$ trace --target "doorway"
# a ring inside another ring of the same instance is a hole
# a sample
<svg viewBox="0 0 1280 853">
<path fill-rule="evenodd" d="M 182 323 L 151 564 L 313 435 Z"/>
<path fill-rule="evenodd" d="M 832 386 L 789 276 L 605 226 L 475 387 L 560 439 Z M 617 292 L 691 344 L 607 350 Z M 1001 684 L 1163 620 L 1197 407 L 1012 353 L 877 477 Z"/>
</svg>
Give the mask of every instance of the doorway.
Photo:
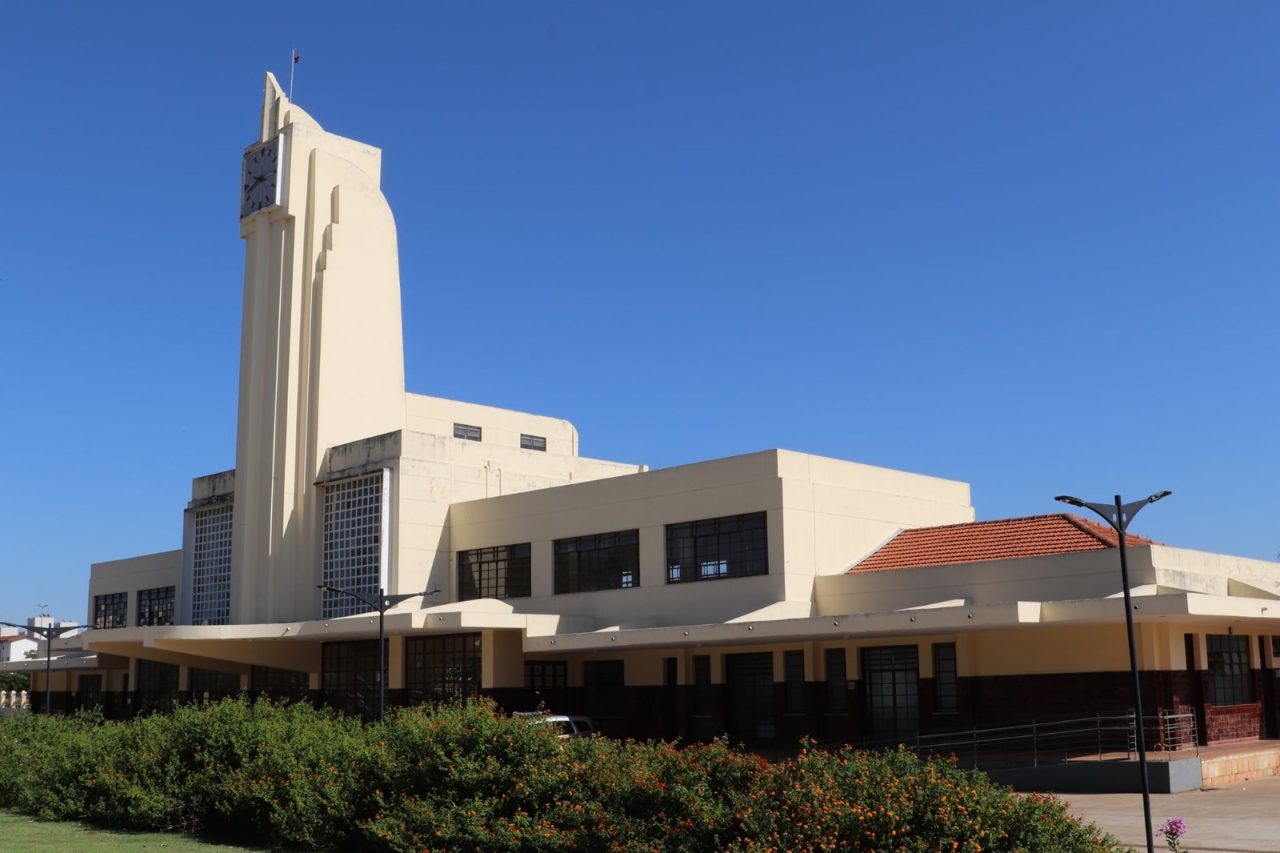
<svg viewBox="0 0 1280 853">
<path fill-rule="evenodd" d="M 886 737 L 917 733 L 919 724 L 919 695 L 918 648 L 912 645 L 866 648 L 862 652 L 862 672 L 866 681 L 867 711 L 872 737 Z"/>
<path fill-rule="evenodd" d="M 773 654 L 769 652 L 725 655 L 725 676 L 727 699 L 727 729 L 731 741 L 752 744 L 770 743 L 776 738 L 776 725 L 774 712 Z"/>
</svg>

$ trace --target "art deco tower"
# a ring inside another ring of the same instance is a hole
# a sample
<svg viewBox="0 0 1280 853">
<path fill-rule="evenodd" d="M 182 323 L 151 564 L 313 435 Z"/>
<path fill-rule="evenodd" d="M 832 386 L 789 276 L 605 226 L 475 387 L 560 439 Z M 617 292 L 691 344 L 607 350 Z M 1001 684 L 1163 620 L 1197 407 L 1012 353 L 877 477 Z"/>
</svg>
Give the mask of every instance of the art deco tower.
<svg viewBox="0 0 1280 853">
<path fill-rule="evenodd" d="M 314 484 L 327 447 L 403 428 L 405 416 L 402 329 L 396 234 L 393 216 L 379 188 L 380 150 L 324 131 L 307 113 L 290 103 L 273 76 L 267 73 L 258 142 L 246 149 L 240 232 L 246 243 L 232 552 L 231 621 L 236 623 L 281 621 L 314 616 L 322 526 L 322 497 Z"/>
</svg>

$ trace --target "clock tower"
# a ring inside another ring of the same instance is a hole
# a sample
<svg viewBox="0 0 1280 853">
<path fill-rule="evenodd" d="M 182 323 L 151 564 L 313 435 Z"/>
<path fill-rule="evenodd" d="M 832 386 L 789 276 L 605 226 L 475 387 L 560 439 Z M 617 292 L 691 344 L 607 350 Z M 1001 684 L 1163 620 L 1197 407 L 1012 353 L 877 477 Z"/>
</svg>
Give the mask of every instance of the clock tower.
<svg viewBox="0 0 1280 853">
<path fill-rule="evenodd" d="M 273 75 L 267 73 L 258 139 L 246 149 L 241 181 L 240 230 L 246 244 L 232 543 L 231 622 L 274 622 L 315 616 L 322 530 L 323 494 L 314 484 L 328 447 L 404 428 L 405 413 L 402 327 L 395 222 L 380 188 L 380 150 L 325 131 L 308 114 L 289 102 Z"/>
</svg>

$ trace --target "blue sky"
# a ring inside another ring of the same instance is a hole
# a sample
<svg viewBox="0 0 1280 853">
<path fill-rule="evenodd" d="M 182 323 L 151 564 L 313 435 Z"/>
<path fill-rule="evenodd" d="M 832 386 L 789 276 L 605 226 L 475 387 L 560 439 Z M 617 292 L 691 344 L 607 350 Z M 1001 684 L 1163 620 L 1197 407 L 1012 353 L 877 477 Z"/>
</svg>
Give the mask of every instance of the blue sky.
<svg viewBox="0 0 1280 853">
<path fill-rule="evenodd" d="M 88 563 L 178 547 L 191 477 L 233 467 L 243 249 L 236 222 L 240 151 L 254 139 L 264 69 L 287 79 L 290 48 L 300 49 L 294 99 L 327 128 L 384 149 L 383 187 L 398 218 L 408 390 L 567 417 L 580 427 L 583 454 L 661 467 L 777 446 L 969 481 L 979 519 L 1057 511 L 1053 494 L 1136 498 L 1167 487 L 1175 496 L 1144 512 L 1133 530 L 1175 545 L 1273 559 L 1280 553 L 1277 371 L 1280 250 L 1280 4 L 1263 2 L 995 3 L 734 2 L 326 4 L 0 3 L 0 148 L 6 165 L 0 203 L 0 434 L 11 479 L 0 493 L 0 618 L 23 618 L 44 602 L 63 618 L 84 618 Z"/>
</svg>

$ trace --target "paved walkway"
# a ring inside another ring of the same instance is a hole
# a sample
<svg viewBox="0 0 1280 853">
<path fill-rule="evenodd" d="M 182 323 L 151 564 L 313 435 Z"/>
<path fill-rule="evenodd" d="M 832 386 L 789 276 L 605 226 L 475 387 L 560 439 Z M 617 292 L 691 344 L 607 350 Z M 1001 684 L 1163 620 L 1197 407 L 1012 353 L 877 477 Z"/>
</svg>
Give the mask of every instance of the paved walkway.
<svg viewBox="0 0 1280 853">
<path fill-rule="evenodd" d="M 1182 845 L 1190 853 L 1275 853 L 1280 850 L 1280 777 L 1268 777 L 1216 789 L 1152 795 L 1152 818 L 1156 829 L 1155 850 L 1167 851 L 1157 828 L 1171 817 L 1182 817 L 1189 828 Z M 1065 794 L 1060 797 L 1070 803 L 1070 812 L 1085 820 L 1096 823 L 1124 843 L 1142 851 L 1146 849 L 1141 794 Z"/>
</svg>

